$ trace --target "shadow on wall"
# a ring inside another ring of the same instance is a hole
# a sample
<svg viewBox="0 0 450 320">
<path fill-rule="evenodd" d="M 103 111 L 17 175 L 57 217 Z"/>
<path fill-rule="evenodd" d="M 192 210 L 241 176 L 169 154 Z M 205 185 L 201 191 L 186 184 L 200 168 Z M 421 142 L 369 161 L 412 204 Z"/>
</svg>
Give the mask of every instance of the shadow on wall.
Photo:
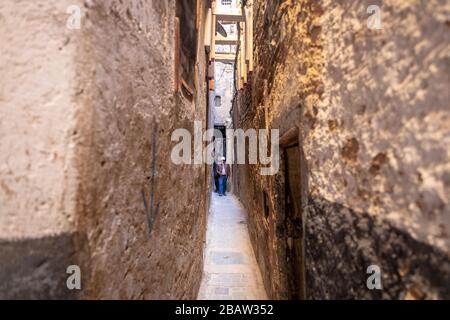
<svg viewBox="0 0 450 320">
<path fill-rule="evenodd" d="M 450 259 L 446 254 L 431 246 L 413 239 L 409 234 L 395 227 L 385 220 L 363 213 L 358 213 L 339 204 L 332 203 L 324 199 L 310 198 L 307 209 L 306 240 L 306 278 L 308 299 L 450 299 Z M 370 290 L 365 286 L 370 275 L 366 271 L 370 265 L 378 265 L 381 269 L 382 290 Z"/>
<path fill-rule="evenodd" d="M 70 275 L 66 273 L 68 266 L 77 264 L 75 245 L 75 240 L 76 234 L 62 234 L 48 237 L 16 240 L 0 240 L 0 299 L 77 299 L 79 291 L 75 290 L 71 291 L 67 287 L 66 281 Z M 81 270 L 81 283 L 86 282 L 85 275 Z"/>
</svg>

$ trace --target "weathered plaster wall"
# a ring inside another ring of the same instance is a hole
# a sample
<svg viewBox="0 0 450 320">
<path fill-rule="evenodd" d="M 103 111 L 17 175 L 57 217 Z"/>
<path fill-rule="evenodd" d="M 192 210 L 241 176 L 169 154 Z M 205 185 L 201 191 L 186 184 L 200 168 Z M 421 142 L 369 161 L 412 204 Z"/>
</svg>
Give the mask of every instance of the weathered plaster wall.
<svg viewBox="0 0 450 320">
<path fill-rule="evenodd" d="M 66 268 L 69 264 L 80 264 L 82 273 L 82 298 L 155 299 L 195 299 L 201 278 L 203 241 L 205 228 L 207 177 L 204 166 L 176 166 L 170 162 L 171 131 L 182 126 L 193 131 L 193 119 L 206 120 L 205 56 L 203 47 L 199 45 L 197 57 L 196 96 L 192 103 L 174 91 L 174 41 L 175 1 L 79 1 L 83 11 L 81 30 L 65 29 L 67 3 L 59 1 L 38 1 L 19 4 L 15 1 L 2 2 L 0 25 L 10 31 L 0 33 L 11 44 L 2 48 L 1 65 L 7 76 L 2 79 L 1 137 L 2 211 L 0 217 L 1 238 L 6 240 L 1 256 L 2 297 L 25 298 L 59 298 L 72 297 L 65 288 Z M 153 193 L 153 209 L 146 212 L 142 193 L 149 204 Z M 19 251 L 11 247 L 16 238 L 21 239 Z M 199 19 L 199 34 L 203 32 L 203 20 Z M 5 268 L 3 262 L 12 258 L 12 262 Z M 206 11 L 200 6 L 200 18 Z M 11 293 L 7 290 L 17 288 Z"/>
<path fill-rule="evenodd" d="M 311 140 L 319 141 L 330 140 L 326 153 L 318 143 L 310 143 L 307 149 L 323 155 L 317 162 L 311 162 L 311 172 L 318 166 L 328 173 L 326 178 L 322 175 L 314 175 L 313 181 L 327 199 L 347 205 L 351 202 L 354 209 L 384 216 L 415 237 L 443 250 L 448 250 L 450 242 L 450 205 L 448 200 L 450 163 L 447 146 L 450 141 L 449 128 L 450 41 L 449 30 L 450 4 L 446 1 L 384 1 L 380 7 L 382 15 L 382 31 L 371 31 L 366 27 L 366 13 L 358 8 L 368 6 L 369 2 L 360 1 L 349 7 L 333 5 L 329 1 L 323 4 L 326 13 L 323 18 L 324 53 L 326 62 L 323 79 L 324 92 L 317 116 L 317 125 L 311 133 Z M 330 184 L 328 179 L 336 174 L 340 177 Z M 337 16 L 345 16 L 341 23 L 335 20 Z M 340 28 L 342 35 L 333 37 Z"/>
<path fill-rule="evenodd" d="M 244 127 L 264 127 L 264 105 L 268 108 L 268 126 L 284 132 L 297 125 L 300 129 L 300 140 L 307 166 L 308 183 L 301 186 L 308 189 L 308 199 L 303 199 L 306 216 L 306 289 L 308 298 L 449 298 L 450 259 L 449 254 L 450 209 L 448 200 L 450 163 L 447 145 L 450 139 L 449 98 L 449 66 L 450 52 L 449 21 L 450 7 L 448 1 L 407 1 L 393 0 L 380 2 L 383 30 L 368 30 L 367 25 L 369 1 L 341 1 L 255 2 L 255 70 L 251 86 L 243 93 L 252 95 L 252 103 L 239 106 L 242 114 L 241 123 Z M 283 173 L 271 178 L 259 177 L 255 167 L 242 167 L 240 178 L 240 194 L 250 211 L 252 237 L 268 291 L 274 297 L 288 298 L 287 284 L 289 280 L 284 265 L 286 234 L 284 222 Z M 369 291 L 366 287 L 366 268 L 373 263 L 379 265 L 382 271 L 383 291 Z M 263 219 L 262 191 L 269 193 L 271 214 L 268 220 Z"/>
<path fill-rule="evenodd" d="M 74 258 L 76 226 L 75 203 L 78 182 L 74 159 L 76 138 L 73 134 L 76 126 L 75 113 L 79 108 L 73 99 L 78 89 L 74 79 L 77 73 L 75 64 L 77 44 L 80 40 L 78 35 L 65 27 L 67 16 L 65 12 L 67 7 L 80 1 L 13 1 L 5 0 L 0 3 L 0 68 L 2 75 L 0 79 L 0 298 L 33 298 L 72 297 L 65 285 L 67 266 L 76 262 Z"/>
<path fill-rule="evenodd" d="M 354 295 L 366 297 L 399 298 L 450 298 L 450 237 L 450 217 L 449 190 L 450 156 L 447 146 L 450 141 L 450 38 L 449 34 L 450 4 L 446 1 L 380 1 L 382 30 L 376 31 L 367 29 L 367 15 L 363 9 L 374 3 L 361 1 L 347 5 L 339 5 L 325 0 L 322 21 L 323 52 L 325 64 L 323 78 L 323 94 L 315 115 L 313 103 L 309 108 L 311 128 L 306 136 L 305 153 L 315 155 L 308 161 L 310 168 L 311 194 L 316 208 L 324 204 L 320 197 L 331 203 L 338 203 L 352 210 L 340 210 L 343 217 L 356 216 L 353 220 L 355 232 L 342 239 L 353 256 L 354 266 L 340 265 L 337 270 L 309 268 L 309 278 L 314 288 L 322 286 L 313 280 L 318 273 L 329 275 L 330 279 L 351 280 L 344 276 L 347 270 L 359 271 L 358 265 L 377 264 L 381 266 L 385 291 L 368 293 L 356 286 L 357 281 L 353 279 L 355 293 L 339 290 L 337 285 L 326 296 L 348 297 Z M 315 255 L 313 244 L 328 232 L 320 230 L 320 217 L 334 211 L 330 208 L 319 213 L 313 210 L 309 211 L 308 231 L 311 236 L 308 253 Z M 330 227 L 340 234 L 345 228 L 345 223 L 330 220 Z M 363 212 L 368 213 L 368 219 L 359 218 Z M 322 234 L 316 240 L 314 234 Z M 345 256 L 343 247 L 339 251 Z"/>
<path fill-rule="evenodd" d="M 232 102 L 234 90 L 234 65 L 220 62 L 216 62 L 214 71 L 215 75 L 216 82 L 215 91 L 215 96 L 221 96 L 221 105 L 217 107 L 215 105 L 212 107 L 214 111 L 215 119 L 215 125 L 229 125 L 231 116 L 230 113 Z"/>
<path fill-rule="evenodd" d="M 86 97 L 93 111 L 92 151 L 83 171 L 86 177 L 81 224 L 88 234 L 88 246 L 91 257 L 90 280 L 87 296 L 93 298 L 107 297 L 142 299 L 192 299 L 196 297 L 202 273 L 202 254 L 206 215 L 205 197 L 207 185 L 205 166 L 175 166 L 170 159 L 172 144 L 170 140 L 172 131 L 181 127 L 193 131 L 193 120 L 206 120 L 206 86 L 200 79 L 205 79 L 205 59 L 203 47 L 199 46 L 197 54 L 197 89 L 195 101 L 191 103 L 178 93 L 174 95 L 174 41 L 175 1 L 145 1 L 123 4 L 116 1 L 103 1 L 92 8 L 86 32 L 90 44 L 89 48 L 93 83 L 87 89 Z M 145 194 L 154 224 L 148 224 L 141 192 Z M 151 204 L 152 193 L 154 198 L 153 208 Z M 199 201 L 191 201 L 194 196 Z"/>
</svg>

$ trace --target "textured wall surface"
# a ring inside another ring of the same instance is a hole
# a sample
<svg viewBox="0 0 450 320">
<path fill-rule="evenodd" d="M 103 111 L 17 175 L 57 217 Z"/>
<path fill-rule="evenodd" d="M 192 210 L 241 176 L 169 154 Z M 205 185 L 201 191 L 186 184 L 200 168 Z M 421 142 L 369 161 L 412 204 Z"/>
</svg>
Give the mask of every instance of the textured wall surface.
<svg viewBox="0 0 450 320">
<path fill-rule="evenodd" d="M 450 219 L 449 188 L 450 156 L 448 152 L 450 115 L 450 40 L 449 29 L 450 2 L 436 1 L 384 1 L 381 7 L 382 19 L 382 30 L 378 31 L 366 29 L 367 14 L 358 8 L 368 6 L 369 2 L 359 1 L 351 6 L 333 5 L 329 2 L 324 3 L 323 29 L 325 65 L 323 78 L 324 92 L 316 115 L 311 111 L 311 121 L 316 123 L 307 139 L 311 141 L 305 148 L 305 152 L 323 155 L 310 163 L 311 171 L 315 172 L 318 165 L 326 174 L 311 174 L 312 181 L 327 199 L 347 205 L 352 204 L 353 209 L 383 216 L 421 240 L 444 250 L 449 248 Z M 329 141 L 326 150 L 321 149 L 319 141 Z M 330 185 L 330 177 L 339 176 Z M 340 21 L 336 21 L 337 17 L 345 17 Z"/>
<path fill-rule="evenodd" d="M 66 28 L 66 7 L 78 1 L 8 1 L 0 2 L 0 68 L 2 76 L 0 80 L 0 298 L 46 298 L 58 296 L 68 298 L 72 296 L 65 287 L 66 267 L 76 262 L 73 256 L 75 245 L 75 205 L 77 185 L 77 171 L 75 167 L 75 112 L 79 109 L 73 99 L 78 89 L 74 79 L 77 71 L 74 62 L 78 35 Z"/>
<path fill-rule="evenodd" d="M 175 166 L 170 160 L 172 130 L 179 128 L 193 129 L 193 119 L 206 120 L 205 56 L 203 47 L 199 45 L 197 55 L 196 96 L 192 103 L 174 90 L 175 1 L 83 1 L 81 30 L 65 29 L 67 1 L 7 1 L 1 4 L 0 33 L 9 45 L 1 48 L 1 64 L 3 74 L 0 97 L 1 196 L 0 235 L 1 243 L 0 296 L 18 298 L 61 298 L 72 297 L 65 287 L 66 267 L 70 264 L 80 264 L 82 273 L 82 298 L 155 299 L 192 299 L 196 297 L 202 274 L 202 259 L 208 182 L 204 166 Z M 204 8 L 199 8 L 201 17 L 197 27 L 202 35 Z"/>
<path fill-rule="evenodd" d="M 193 120 L 197 117 L 201 120 L 206 119 L 206 89 L 203 82 L 197 83 L 198 91 L 193 103 L 174 93 L 174 1 L 142 1 L 124 4 L 117 1 L 103 1 L 92 9 L 85 37 L 89 39 L 89 47 L 84 51 L 89 52 L 94 82 L 86 87 L 86 99 L 94 113 L 92 117 L 92 140 L 89 160 L 84 167 L 87 189 L 83 191 L 81 226 L 88 234 L 88 251 L 91 257 L 90 280 L 87 295 L 93 298 L 107 297 L 140 299 L 195 298 L 197 293 L 202 273 L 202 254 L 205 225 L 205 214 L 206 174 L 203 166 L 175 166 L 170 160 L 172 144 L 170 140 L 172 131 L 178 128 L 193 130 Z M 205 66 L 204 49 L 200 47 L 198 53 L 198 79 L 205 79 Z M 145 213 L 142 191 L 147 199 L 150 218 Z M 155 220 L 152 226 L 147 222 L 149 218 Z M 190 201 L 196 196 L 199 201 Z"/>
<path fill-rule="evenodd" d="M 300 129 L 300 145 L 303 150 L 307 167 L 308 183 L 301 186 L 309 191 L 303 203 L 306 216 L 306 288 L 308 298 L 449 298 L 449 241 L 450 223 L 449 192 L 450 156 L 447 146 L 450 138 L 449 87 L 450 46 L 449 23 L 450 4 L 446 1 L 407 1 L 393 0 L 380 3 L 383 30 L 369 30 L 367 26 L 369 1 L 341 1 L 255 2 L 255 67 L 252 83 L 241 95 L 241 127 L 264 127 L 267 108 L 268 127 L 280 128 L 281 134 L 296 126 Z M 285 267 L 286 241 L 283 172 L 273 177 L 259 177 L 255 166 L 240 167 L 240 196 L 249 209 L 251 234 L 268 292 L 274 297 L 288 298 L 288 275 Z M 369 291 L 366 287 L 366 268 L 372 264 L 380 265 L 382 273 L 383 291 Z M 267 220 L 263 216 L 263 191 L 269 195 L 270 215 Z"/>
<path fill-rule="evenodd" d="M 215 119 L 214 123 L 217 125 L 229 125 L 229 119 L 231 118 L 230 111 L 232 105 L 234 80 L 233 73 L 234 75 L 234 65 L 219 62 L 215 62 L 215 84 L 216 82 L 215 91 L 215 95 L 221 97 L 221 105 L 212 107 L 214 111 Z"/>
</svg>

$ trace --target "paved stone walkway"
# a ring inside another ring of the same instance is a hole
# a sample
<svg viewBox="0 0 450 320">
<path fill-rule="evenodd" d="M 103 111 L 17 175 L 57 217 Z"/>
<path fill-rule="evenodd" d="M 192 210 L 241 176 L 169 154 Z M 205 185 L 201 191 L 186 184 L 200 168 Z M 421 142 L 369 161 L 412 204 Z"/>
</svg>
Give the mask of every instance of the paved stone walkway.
<svg viewBox="0 0 450 320">
<path fill-rule="evenodd" d="M 247 214 L 238 200 L 234 196 L 220 197 L 215 193 L 213 193 L 208 221 L 206 246 L 204 256 L 204 274 L 198 298 L 200 300 L 266 300 L 267 296 L 262 283 L 262 279 L 250 241 L 247 226 Z"/>
</svg>

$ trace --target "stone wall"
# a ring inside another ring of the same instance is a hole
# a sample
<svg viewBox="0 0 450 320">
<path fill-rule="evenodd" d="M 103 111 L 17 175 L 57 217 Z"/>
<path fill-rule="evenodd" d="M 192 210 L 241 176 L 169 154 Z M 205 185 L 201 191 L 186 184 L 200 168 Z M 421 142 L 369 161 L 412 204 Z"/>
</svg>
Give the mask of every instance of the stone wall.
<svg viewBox="0 0 450 320">
<path fill-rule="evenodd" d="M 2 49 L 1 65 L 6 67 L 7 75 L 3 80 L 1 98 L 1 137 L 2 175 L 0 228 L 2 266 L 0 270 L 0 296 L 4 298 L 43 298 L 192 299 L 197 295 L 202 273 L 202 253 L 205 230 L 206 198 L 209 180 L 204 166 L 175 166 L 170 160 L 172 130 L 183 127 L 193 131 L 193 120 L 206 120 L 205 52 L 200 40 L 197 50 L 196 88 L 193 102 L 175 90 L 175 1 L 130 1 L 109 0 L 105 1 L 21 1 L 2 2 L 0 24 L 11 31 L 6 36 L 9 45 Z M 71 264 L 81 265 L 83 290 L 76 295 L 66 289 L 66 267 Z M 81 30 L 66 29 L 66 7 L 77 3 L 82 9 Z M 202 36 L 205 8 L 198 4 L 199 18 L 197 30 Z"/>
<path fill-rule="evenodd" d="M 212 106 L 214 111 L 215 119 L 214 123 L 217 125 L 224 125 L 228 127 L 230 123 L 228 120 L 231 118 L 230 112 L 232 103 L 234 88 L 233 76 L 234 72 L 234 64 L 228 63 L 216 62 L 214 67 L 215 79 L 215 96 L 221 96 L 221 102 L 220 106 Z"/>
<path fill-rule="evenodd" d="M 250 86 L 240 93 L 240 101 L 251 94 L 251 103 L 242 103 L 235 109 L 241 112 L 238 126 L 246 128 L 278 128 L 282 135 L 292 128 L 299 127 L 299 142 L 304 155 L 306 182 L 299 182 L 307 192 L 302 204 L 304 214 L 306 285 L 307 298 L 449 298 L 450 259 L 449 254 L 450 211 L 448 196 L 449 192 L 450 156 L 446 147 L 450 139 L 449 86 L 450 40 L 448 36 L 450 7 L 448 1 L 352 1 L 305 1 L 293 2 L 255 1 L 255 69 Z M 288 266 L 285 261 L 287 237 L 284 197 L 284 171 L 273 177 L 260 177 L 256 166 L 242 166 L 239 170 L 239 195 L 250 212 L 250 232 L 267 290 L 273 298 L 290 298 Z M 371 265 L 380 265 L 383 287 L 381 291 L 369 291 L 366 286 L 366 268 Z M 369 30 L 367 7 L 377 3 L 381 9 L 382 30 Z M 263 193 L 268 194 L 270 215 L 264 219 Z"/>
<path fill-rule="evenodd" d="M 76 113 L 79 109 L 74 99 L 78 91 L 78 85 L 74 80 L 78 72 L 75 64 L 77 44 L 80 40 L 79 33 L 66 29 L 66 8 L 78 1 L 1 1 L 0 6 L 0 68 L 2 75 L 0 82 L 0 298 L 30 298 L 75 297 L 65 287 L 66 267 L 74 263 L 76 228 L 76 195 L 79 181 L 75 158 L 76 130 Z"/>
</svg>

